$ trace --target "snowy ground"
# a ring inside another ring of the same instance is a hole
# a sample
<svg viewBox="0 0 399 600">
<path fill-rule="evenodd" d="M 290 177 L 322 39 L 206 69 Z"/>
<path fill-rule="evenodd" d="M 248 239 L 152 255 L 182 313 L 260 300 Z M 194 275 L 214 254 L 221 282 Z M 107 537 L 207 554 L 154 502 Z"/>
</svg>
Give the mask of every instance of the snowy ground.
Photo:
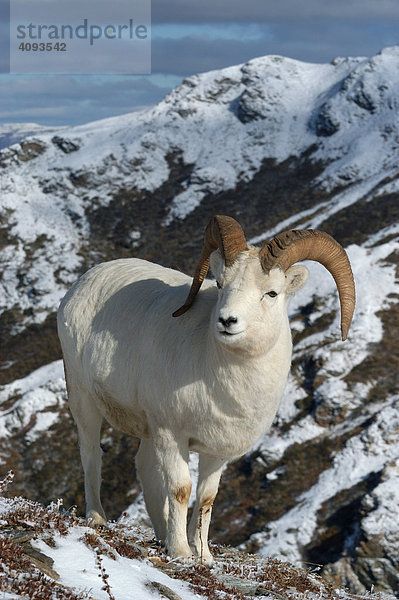
<svg viewBox="0 0 399 600">
<path fill-rule="evenodd" d="M 112 523 L 108 530 L 96 531 L 86 526 L 83 521 L 59 512 L 62 507 L 61 503 L 54 504 L 46 509 L 35 503 L 19 498 L 6 498 L 0 495 L 0 597 L 4 600 L 32 600 L 36 599 L 83 600 L 150 600 L 164 596 L 171 600 L 218 599 L 243 600 L 256 596 L 260 598 L 284 598 L 288 600 L 298 600 L 306 596 L 310 600 L 352 600 L 352 596 L 343 590 L 321 581 L 314 572 L 296 570 L 287 564 L 264 560 L 260 557 L 247 555 L 224 548 L 214 549 L 216 561 L 211 571 L 195 562 L 182 563 L 178 560 L 171 561 L 153 542 L 151 533 L 133 526 Z M 393 600 L 393 596 L 367 594 L 367 600 Z M 12 475 L 8 474 L 8 485 L 12 480 Z M 4 480 L 0 485 L 4 489 Z"/>
</svg>

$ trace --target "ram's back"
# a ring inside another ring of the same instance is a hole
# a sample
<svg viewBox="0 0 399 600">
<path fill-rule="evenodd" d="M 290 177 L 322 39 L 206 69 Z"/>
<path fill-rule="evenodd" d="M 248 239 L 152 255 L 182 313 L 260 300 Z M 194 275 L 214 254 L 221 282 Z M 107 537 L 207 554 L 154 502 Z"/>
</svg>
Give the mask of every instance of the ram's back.
<svg viewBox="0 0 399 600">
<path fill-rule="evenodd" d="M 140 259 L 121 259 L 100 264 L 91 269 L 74 284 L 62 300 L 58 313 L 58 323 L 61 339 L 76 336 L 77 350 L 86 332 L 96 326 L 100 327 L 105 320 L 107 327 L 112 323 L 120 323 L 123 318 L 127 316 L 139 319 L 144 318 L 154 302 L 172 302 L 176 296 L 176 301 L 186 293 L 190 278 L 183 274 Z"/>
<path fill-rule="evenodd" d="M 201 348 L 208 331 L 210 314 L 214 303 L 216 290 L 205 283 L 203 292 L 197 297 L 196 310 L 179 318 L 173 318 L 172 313 L 184 302 L 192 279 L 179 272 L 138 259 L 121 259 L 96 266 L 79 279 L 63 299 L 58 314 L 58 328 L 67 371 L 79 378 L 82 385 L 91 390 L 100 386 L 119 398 L 122 403 L 133 403 L 132 394 L 138 397 L 159 395 L 158 385 L 162 380 L 164 388 L 172 376 L 177 377 L 181 370 L 178 365 L 184 360 L 186 375 L 190 364 L 199 365 Z M 155 389 L 140 389 L 144 385 Z M 123 397 L 128 389 L 130 397 Z"/>
</svg>

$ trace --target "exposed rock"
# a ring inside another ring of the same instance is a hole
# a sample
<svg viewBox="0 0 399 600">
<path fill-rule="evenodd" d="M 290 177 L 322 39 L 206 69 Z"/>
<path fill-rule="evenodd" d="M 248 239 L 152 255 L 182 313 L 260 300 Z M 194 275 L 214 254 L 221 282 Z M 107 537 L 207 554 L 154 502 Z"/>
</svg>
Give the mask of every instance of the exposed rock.
<svg viewBox="0 0 399 600">
<path fill-rule="evenodd" d="M 181 597 L 167 586 L 159 582 L 153 581 L 147 584 L 148 588 L 157 590 L 161 595 L 165 597 L 169 600 L 181 600 Z"/>
<path fill-rule="evenodd" d="M 390 559 L 384 558 L 363 558 L 355 561 L 354 568 L 356 574 L 359 579 L 365 586 L 367 590 L 375 589 L 381 591 L 392 592 L 397 593 L 399 590 L 399 570 L 397 564 L 393 565 Z"/>
<path fill-rule="evenodd" d="M 320 108 L 317 114 L 312 121 L 313 126 L 317 135 L 323 137 L 328 137 L 334 135 L 340 128 L 340 123 L 337 117 L 334 113 L 331 107 L 327 101 Z"/>
<path fill-rule="evenodd" d="M 59 579 L 58 573 L 52 569 L 54 562 L 50 557 L 32 547 L 30 543 L 24 543 L 23 546 L 24 555 L 26 555 L 32 563 L 44 573 L 48 576 L 55 580 Z"/>
<path fill-rule="evenodd" d="M 61 150 L 66 154 L 79 150 L 80 145 L 79 144 L 76 140 L 72 141 L 71 139 L 62 137 L 61 137 L 57 135 L 53 137 L 51 141 Z"/>
<path fill-rule="evenodd" d="M 323 569 L 323 577 L 327 580 L 333 582 L 335 585 L 344 587 L 351 590 L 352 593 L 357 594 L 363 594 L 367 592 L 368 588 L 360 580 L 353 569 L 352 564 L 352 559 L 345 557 L 333 563 L 326 565 Z"/>
<path fill-rule="evenodd" d="M 53 568 L 54 560 L 33 547 L 30 542 L 36 538 L 37 534 L 35 532 L 19 528 L 14 529 L 1 529 L 0 532 L 22 548 L 23 552 L 23 556 L 28 558 L 31 563 L 46 575 L 55 580 L 59 580 L 59 576 Z"/>
</svg>

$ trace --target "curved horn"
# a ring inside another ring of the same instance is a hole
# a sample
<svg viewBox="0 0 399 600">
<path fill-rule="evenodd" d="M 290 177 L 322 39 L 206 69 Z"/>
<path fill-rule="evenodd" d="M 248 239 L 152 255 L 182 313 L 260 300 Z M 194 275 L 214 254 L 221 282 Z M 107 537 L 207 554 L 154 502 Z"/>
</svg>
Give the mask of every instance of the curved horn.
<svg viewBox="0 0 399 600">
<path fill-rule="evenodd" d="M 205 231 L 204 244 L 200 260 L 195 273 L 190 291 L 183 306 L 173 313 L 173 317 L 178 317 L 185 313 L 192 305 L 205 277 L 209 269 L 211 253 L 217 249 L 220 250 L 226 265 L 229 266 L 234 262 L 238 254 L 243 251 L 248 249 L 243 230 L 237 221 L 231 217 L 216 215 L 209 223 Z"/>
<path fill-rule="evenodd" d="M 259 254 L 263 270 L 267 272 L 274 267 L 278 267 L 285 271 L 292 265 L 301 260 L 313 260 L 322 264 L 332 275 L 336 283 L 339 295 L 341 308 L 341 327 L 342 341 L 346 339 L 353 315 L 355 304 L 355 285 L 349 259 L 343 247 L 327 233 L 317 230 L 294 230 L 279 234 L 265 246 L 261 250 Z"/>
</svg>

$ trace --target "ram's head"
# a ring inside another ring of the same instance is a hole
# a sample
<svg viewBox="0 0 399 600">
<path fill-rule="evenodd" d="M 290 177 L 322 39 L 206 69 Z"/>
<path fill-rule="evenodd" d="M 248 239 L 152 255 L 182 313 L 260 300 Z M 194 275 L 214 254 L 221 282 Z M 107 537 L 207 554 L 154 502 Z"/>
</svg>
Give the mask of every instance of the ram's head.
<svg viewBox="0 0 399 600">
<path fill-rule="evenodd" d="M 281 306 L 289 295 L 302 287 L 307 280 L 308 272 L 306 268 L 295 263 L 308 259 L 321 263 L 332 275 L 337 286 L 341 307 L 341 326 L 342 340 L 346 339 L 353 314 L 355 303 L 355 288 L 351 267 L 346 252 L 339 243 L 326 233 L 318 230 L 294 230 L 281 233 L 260 249 L 248 246 L 242 228 L 235 219 L 225 216 L 215 216 L 206 228 L 202 254 L 194 276 L 191 288 L 184 305 L 172 315 L 177 317 L 183 314 L 191 307 L 211 264 L 220 291 L 216 316 L 216 327 L 218 335 L 229 345 L 234 343 L 247 334 L 249 329 L 266 324 L 266 331 L 275 329 L 282 311 Z"/>
</svg>

